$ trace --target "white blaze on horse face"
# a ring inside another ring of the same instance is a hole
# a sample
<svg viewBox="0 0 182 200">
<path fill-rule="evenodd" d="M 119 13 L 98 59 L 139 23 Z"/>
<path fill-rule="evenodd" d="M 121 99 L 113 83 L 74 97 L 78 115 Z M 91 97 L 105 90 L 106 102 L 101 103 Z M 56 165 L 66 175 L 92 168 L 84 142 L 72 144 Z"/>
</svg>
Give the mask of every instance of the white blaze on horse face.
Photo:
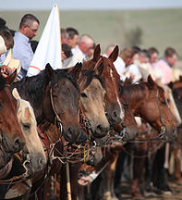
<svg viewBox="0 0 182 200">
<path fill-rule="evenodd" d="M 113 70 L 111 68 L 110 73 L 111 78 L 113 78 Z"/>
<path fill-rule="evenodd" d="M 120 118 L 123 119 L 124 119 L 124 110 L 118 97 L 117 96 L 117 101 L 119 105 L 120 109 Z"/>
</svg>

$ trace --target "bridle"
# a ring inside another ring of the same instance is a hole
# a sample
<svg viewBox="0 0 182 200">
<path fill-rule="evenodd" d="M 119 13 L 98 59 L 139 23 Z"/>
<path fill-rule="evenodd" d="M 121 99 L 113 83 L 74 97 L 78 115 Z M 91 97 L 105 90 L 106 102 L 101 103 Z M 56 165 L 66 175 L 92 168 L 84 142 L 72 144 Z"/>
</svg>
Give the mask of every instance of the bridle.
<svg viewBox="0 0 182 200">
<path fill-rule="evenodd" d="M 55 116 L 55 120 L 54 121 L 58 128 L 60 132 L 60 139 L 63 134 L 63 127 L 61 118 L 59 116 L 56 111 L 53 99 L 52 91 L 52 87 L 50 87 L 50 95 L 51 105 Z M 50 84 L 48 85 L 51 85 L 51 81 Z"/>
<path fill-rule="evenodd" d="M 159 103 L 160 105 L 159 98 L 159 90 L 157 87 L 157 91 L 156 95 L 154 91 L 152 91 L 154 95 L 154 96 L 156 99 L 156 101 L 157 103 L 160 116 L 161 126 L 162 124 L 160 132 L 158 136 L 162 139 L 166 140 L 165 135 L 167 129 L 166 128 L 163 118 L 162 112 Z M 165 101 L 167 104 L 166 98 Z"/>
</svg>

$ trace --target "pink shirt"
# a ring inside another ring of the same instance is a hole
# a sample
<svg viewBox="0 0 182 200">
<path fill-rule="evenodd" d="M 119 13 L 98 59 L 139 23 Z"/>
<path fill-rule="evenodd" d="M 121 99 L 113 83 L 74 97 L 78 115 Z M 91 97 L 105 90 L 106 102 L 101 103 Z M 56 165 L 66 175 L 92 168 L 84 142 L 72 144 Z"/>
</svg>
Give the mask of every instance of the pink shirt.
<svg viewBox="0 0 182 200">
<path fill-rule="evenodd" d="M 162 76 L 161 78 L 161 82 L 164 84 L 169 84 L 172 80 L 172 69 L 168 63 L 163 59 L 160 60 L 156 63 L 155 68 L 160 71 L 161 71 Z"/>
</svg>

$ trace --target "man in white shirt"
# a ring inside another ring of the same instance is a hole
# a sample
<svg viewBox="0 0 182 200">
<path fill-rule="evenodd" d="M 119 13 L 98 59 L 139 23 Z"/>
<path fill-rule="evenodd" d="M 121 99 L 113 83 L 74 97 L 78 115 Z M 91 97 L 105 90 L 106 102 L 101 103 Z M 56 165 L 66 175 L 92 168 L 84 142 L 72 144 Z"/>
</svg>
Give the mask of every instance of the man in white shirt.
<svg viewBox="0 0 182 200">
<path fill-rule="evenodd" d="M 94 44 L 94 41 L 91 36 L 87 35 L 88 34 L 83 34 L 80 38 L 78 43 L 78 47 L 77 45 L 72 52 L 73 54 L 72 58 L 70 63 L 66 64 L 68 65 L 63 67 L 69 68 L 67 67 L 71 67 L 75 65 L 79 62 L 83 62 L 83 60 L 86 60 L 90 55 L 90 49 L 93 48 Z"/>
</svg>

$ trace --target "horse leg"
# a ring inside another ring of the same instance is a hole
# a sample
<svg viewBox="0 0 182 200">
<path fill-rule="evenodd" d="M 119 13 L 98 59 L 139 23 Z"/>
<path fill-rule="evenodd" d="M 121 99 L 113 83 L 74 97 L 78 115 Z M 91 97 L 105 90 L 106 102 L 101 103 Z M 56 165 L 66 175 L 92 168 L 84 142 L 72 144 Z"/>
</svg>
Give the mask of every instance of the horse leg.
<svg viewBox="0 0 182 200">
<path fill-rule="evenodd" d="M 123 151 L 122 151 L 118 154 L 118 158 L 117 160 L 115 173 L 114 182 L 114 188 L 117 188 L 115 189 L 119 188 L 119 187 L 121 183 L 121 178 L 123 169 L 124 163 L 126 157 L 126 153 Z"/>
<path fill-rule="evenodd" d="M 131 193 L 133 197 L 142 199 L 144 198 L 142 193 L 141 192 L 141 184 L 143 181 L 144 176 L 145 162 L 146 157 L 147 153 L 147 142 L 142 143 L 144 144 L 140 144 L 136 146 L 135 145 L 134 153 L 133 170 L 133 179 L 131 189 Z"/>
<path fill-rule="evenodd" d="M 178 184 L 182 185 L 181 169 L 181 149 L 179 148 L 175 148 L 173 149 L 175 164 L 175 173 L 174 174 Z"/>
<path fill-rule="evenodd" d="M 165 145 L 163 145 L 157 152 L 155 161 L 156 169 L 156 174 L 157 176 L 155 180 L 154 178 L 154 186 L 155 186 L 159 189 L 166 193 L 167 191 L 167 193 L 171 193 L 171 190 L 169 186 L 168 181 L 167 175 L 165 171 L 164 165 L 165 159 Z"/>
<path fill-rule="evenodd" d="M 109 163 L 104 170 L 101 175 L 102 177 L 102 179 L 99 190 L 99 194 L 100 198 L 98 199 L 107 200 L 116 200 L 118 199 L 115 194 L 114 189 L 114 179 L 115 171 L 118 155 L 119 154 L 114 153 L 112 159 L 111 164 Z"/>
<path fill-rule="evenodd" d="M 151 156 L 147 157 L 146 156 L 145 169 L 145 196 L 150 196 L 150 195 L 154 196 L 156 194 L 153 192 L 153 188 L 151 186 L 152 179 L 153 173 L 153 165 L 156 153 L 153 153 Z"/>
</svg>

